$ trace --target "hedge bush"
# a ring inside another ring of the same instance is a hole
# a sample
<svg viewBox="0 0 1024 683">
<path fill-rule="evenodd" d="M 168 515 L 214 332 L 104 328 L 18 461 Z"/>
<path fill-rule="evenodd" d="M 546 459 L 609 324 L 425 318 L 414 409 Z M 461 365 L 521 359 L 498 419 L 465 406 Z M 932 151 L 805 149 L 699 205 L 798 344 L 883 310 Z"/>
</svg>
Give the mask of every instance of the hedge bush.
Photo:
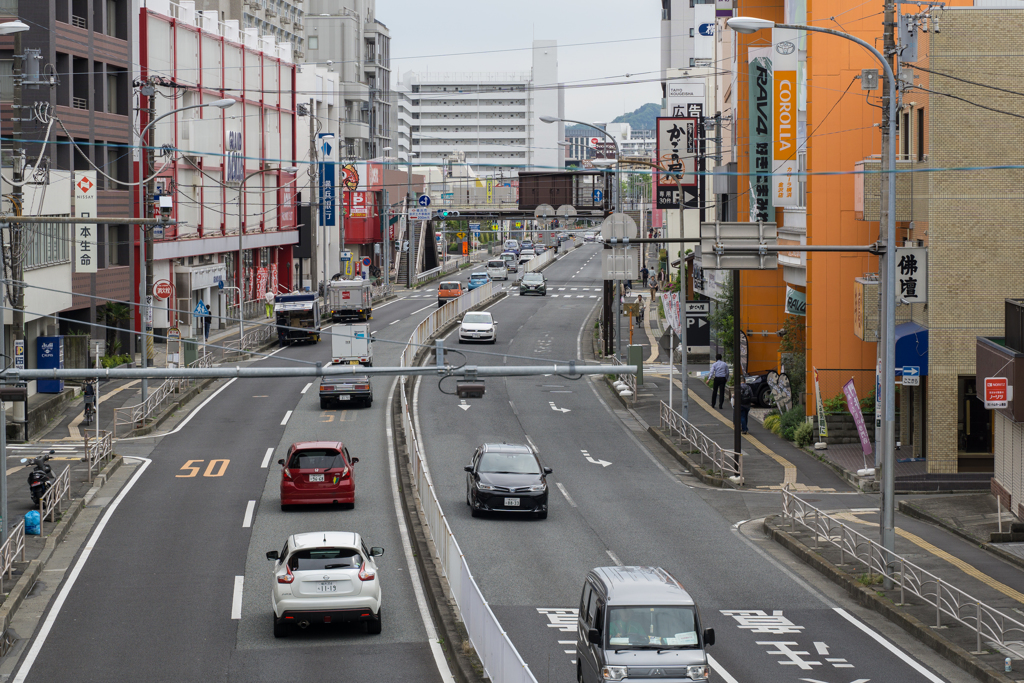
<svg viewBox="0 0 1024 683">
<path fill-rule="evenodd" d="M 766 417 L 764 421 L 764 427 L 773 433 L 777 433 L 776 431 L 780 422 L 781 416 L 777 414 L 771 414 Z"/>
<path fill-rule="evenodd" d="M 804 410 L 802 406 L 796 406 L 783 414 L 780 421 L 780 435 L 787 440 L 793 441 L 795 437 L 795 431 L 799 425 L 805 421 Z"/>
<path fill-rule="evenodd" d="M 794 440 L 797 446 L 800 447 L 811 444 L 813 440 L 814 428 L 810 423 L 804 422 L 795 429 Z"/>
</svg>

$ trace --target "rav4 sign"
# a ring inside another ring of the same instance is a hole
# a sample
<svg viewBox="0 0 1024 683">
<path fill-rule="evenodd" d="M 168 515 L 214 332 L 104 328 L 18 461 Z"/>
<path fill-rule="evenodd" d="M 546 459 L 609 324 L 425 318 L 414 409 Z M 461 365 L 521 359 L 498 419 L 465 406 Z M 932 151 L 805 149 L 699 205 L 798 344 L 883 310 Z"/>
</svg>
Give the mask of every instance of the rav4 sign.
<svg viewBox="0 0 1024 683">
<path fill-rule="evenodd" d="M 995 377 L 984 378 L 984 403 L 986 409 L 1001 408 L 1007 408 L 1012 395 L 1012 387 L 1008 386 L 1008 382 L 1007 378 Z"/>
</svg>

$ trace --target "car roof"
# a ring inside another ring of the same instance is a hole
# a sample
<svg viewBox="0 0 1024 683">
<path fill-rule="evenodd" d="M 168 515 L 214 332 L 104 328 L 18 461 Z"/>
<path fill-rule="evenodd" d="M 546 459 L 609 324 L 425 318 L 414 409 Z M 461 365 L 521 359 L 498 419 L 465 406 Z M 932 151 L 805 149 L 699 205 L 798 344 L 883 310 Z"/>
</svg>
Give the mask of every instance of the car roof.
<svg viewBox="0 0 1024 683">
<path fill-rule="evenodd" d="M 331 448 L 339 450 L 343 449 L 343 443 L 338 441 L 309 441 L 305 442 L 297 442 L 292 444 L 291 449 L 294 450 L 302 450 L 320 448 Z"/>
<path fill-rule="evenodd" d="M 528 445 L 522 444 L 496 443 L 485 443 L 482 447 L 483 450 L 489 452 L 514 453 L 533 453 L 533 451 Z"/>
<path fill-rule="evenodd" d="M 314 547 L 331 547 L 340 546 L 358 548 L 362 541 L 360 534 L 353 532 L 323 531 L 294 534 L 291 538 L 291 546 L 293 550 Z"/>
<path fill-rule="evenodd" d="M 590 572 L 605 588 L 609 605 L 693 605 L 694 601 L 690 595 L 678 581 L 665 570 L 659 567 L 639 566 L 597 567 Z"/>
<path fill-rule="evenodd" d="M 439 288 L 443 289 L 456 288 L 461 286 L 461 283 L 457 281 L 446 281 L 439 284 Z"/>
</svg>

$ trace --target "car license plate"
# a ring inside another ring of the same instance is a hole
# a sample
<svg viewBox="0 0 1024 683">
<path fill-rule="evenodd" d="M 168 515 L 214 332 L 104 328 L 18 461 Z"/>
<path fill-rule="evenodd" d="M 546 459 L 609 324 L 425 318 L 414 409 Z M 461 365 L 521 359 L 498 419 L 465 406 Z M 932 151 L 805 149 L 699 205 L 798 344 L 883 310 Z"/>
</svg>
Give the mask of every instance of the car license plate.
<svg viewBox="0 0 1024 683">
<path fill-rule="evenodd" d="M 336 398 L 341 401 L 345 401 L 350 400 L 351 397 L 348 395 L 340 395 Z"/>
<path fill-rule="evenodd" d="M 318 583 L 316 590 L 318 592 L 337 592 L 338 590 L 337 586 L 335 582 L 323 581 Z"/>
<path fill-rule="evenodd" d="M 504 505 L 507 507 L 516 507 L 520 506 L 520 498 L 504 498 Z"/>
<path fill-rule="evenodd" d="M 309 474 L 309 482 L 323 482 L 325 479 L 325 474 Z"/>
</svg>

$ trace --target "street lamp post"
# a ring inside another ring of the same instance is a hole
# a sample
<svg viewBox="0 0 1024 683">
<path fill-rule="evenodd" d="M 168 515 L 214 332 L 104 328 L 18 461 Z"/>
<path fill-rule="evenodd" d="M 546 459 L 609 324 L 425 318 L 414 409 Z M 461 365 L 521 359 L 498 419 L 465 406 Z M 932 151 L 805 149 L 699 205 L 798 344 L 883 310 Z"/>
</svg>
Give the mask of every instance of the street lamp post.
<svg viewBox="0 0 1024 683">
<path fill-rule="evenodd" d="M 558 122 L 571 123 L 591 128 L 601 133 L 601 135 L 611 140 L 615 147 L 616 152 L 615 167 L 615 173 L 613 185 L 612 202 L 613 211 L 619 210 L 619 160 L 622 156 L 618 141 L 609 133 L 598 125 L 581 121 L 549 116 L 540 116 L 540 120 L 545 123 L 554 123 Z M 616 357 L 621 359 L 621 295 L 616 295 L 617 308 L 616 313 Z"/>
<path fill-rule="evenodd" d="M 889 92 L 889 104 L 887 134 L 890 141 L 885 158 L 888 195 L 884 245 L 884 253 L 879 269 L 884 279 L 883 296 L 884 316 L 882 322 L 884 333 L 883 403 L 885 414 L 882 433 L 882 500 L 881 533 L 882 547 L 891 554 L 895 548 L 894 515 L 894 487 L 895 357 L 895 200 L 895 137 L 898 107 L 898 86 L 888 59 L 870 43 L 847 33 L 815 26 L 776 23 L 769 20 L 751 17 L 732 17 L 726 22 L 729 27 L 741 33 L 752 33 L 763 29 L 777 27 L 829 34 L 852 41 L 868 50 L 880 64 L 888 82 Z"/>
</svg>

